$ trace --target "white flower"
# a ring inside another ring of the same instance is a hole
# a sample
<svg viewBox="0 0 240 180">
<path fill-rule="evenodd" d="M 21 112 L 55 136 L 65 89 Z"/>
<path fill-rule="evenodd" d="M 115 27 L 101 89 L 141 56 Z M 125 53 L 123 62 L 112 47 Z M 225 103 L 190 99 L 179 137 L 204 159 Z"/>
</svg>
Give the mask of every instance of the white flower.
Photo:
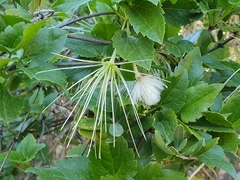
<svg viewBox="0 0 240 180">
<path fill-rule="evenodd" d="M 149 106 L 153 105 L 159 102 L 160 100 L 160 94 L 164 88 L 164 84 L 161 80 L 149 75 L 139 75 L 135 78 L 137 79 L 136 83 L 133 88 L 131 94 L 133 101 L 135 104 L 139 102 L 143 102 L 145 104 Z"/>
</svg>

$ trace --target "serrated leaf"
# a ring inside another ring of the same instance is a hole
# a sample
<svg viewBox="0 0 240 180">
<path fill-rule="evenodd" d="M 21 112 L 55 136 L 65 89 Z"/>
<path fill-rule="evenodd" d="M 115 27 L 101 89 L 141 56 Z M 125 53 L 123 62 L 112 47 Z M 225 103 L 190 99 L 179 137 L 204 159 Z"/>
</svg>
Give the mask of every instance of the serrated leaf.
<svg viewBox="0 0 240 180">
<path fill-rule="evenodd" d="M 132 149 L 128 149 L 127 143 L 121 136 L 116 142 L 115 148 L 111 145 L 113 144 L 103 143 L 102 142 L 101 149 L 101 159 L 97 159 L 94 152 L 90 153 L 89 160 L 90 158 L 89 167 L 91 171 L 94 175 L 95 179 L 100 179 L 101 176 L 111 175 L 115 177 L 117 179 L 133 179 L 133 178 L 136 174 L 137 166 L 137 162 L 134 158 L 134 154 Z"/>
<path fill-rule="evenodd" d="M 141 34 L 156 42 L 161 43 L 163 42 L 163 40 L 165 32 L 165 22 L 163 14 L 164 13 L 162 9 L 160 4 L 156 5 L 152 4 L 151 2 L 145 1 L 140 1 L 130 6 L 125 5 L 123 7 L 125 11 L 127 18 L 129 18 L 130 22 L 134 29 L 136 33 L 142 32 L 141 33 Z"/>
<path fill-rule="evenodd" d="M 240 108 L 239 104 L 240 100 L 240 95 L 239 95 L 231 97 L 227 100 L 226 105 L 225 103 L 220 111 L 220 113 L 225 114 L 231 113 L 230 114 L 227 118 L 227 120 L 231 122 L 233 125 L 235 129 L 240 129 L 240 126 L 238 122 L 240 119 Z"/>
<path fill-rule="evenodd" d="M 175 76 L 167 78 L 167 80 L 171 82 L 169 83 L 166 82 L 167 88 L 164 89 L 161 94 L 161 98 L 160 105 L 164 110 L 168 110 L 170 109 L 176 112 L 178 112 L 184 105 L 187 93 L 188 81 L 188 76 L 186 71 L 183 72 L 176 77 Z"/>
<path fill-rule="evenodd" d="M 140 35 L 135 35 L 127 36 L 126 32 L 120 31 L 116 31 L 112 39 L 113 41 L 113 46 L 117 49 L 117 53 L 124 59 L 135 63 L 140 66 L 146 69 L 150 69 L 154 54 L 153 42 L 148 39 L 147 38 Z"/>
<path fill-rule="evenodd" d="M 32 167 L 27 169 L 26 172 L 30 172 L 34 173 L 38 175 L 38 179 L 41 180 L 53 179 L 62 180 L 78 180 L 80 179 L 89 180 L 91 179 L 89 173 L 88 162 L 90 161 L 85 157 L 81 156 L 76 159 L 62 159 L 55 161 L 56 167 L 49 168 L 35 167 L 34 168 Z"/>
<path fill-rule="evenodd" d="M 5 123 L 9 123 L 15 120 L 19 116 L 24 105 L 24 101 L 22 97 L 20 96 L 14 96 L 10 95 L 6 89 L 4 89 L 3 85 L 0 84 L 0 119 L 4 121 Z"/>
<path fill-rule="evenodd" d="M 214 100 L 223 87 L 223 85 L 221 84 L 210 84 L 212 85 L 204 84 L 199 84 L 201 85 L 194 86 L 189 88 L 187 94 L 187 99 L 184 106 L 181 110 L 180 112 L 181 114 L 182 121 L 187 123 L 190 122 L 196 122 L 194 121 L 202 116 L 202 114 L 201 113 L 205 111 L 212 105 Z"/>
<path fill-rule="evenodd" d="M 233 126 L 232 123 L 227 120 L 227 117 L 226 117 L 219 113 L 215 112 L 205 112 L 204 115 L 209 122 L 213 124 L 226 126 L 227 127 L 231 127 Z"/>
<path fill-rule="evenodd" d="M 188 73 L 189 84 L 189 88 L 190 87 L 194 85 L 199 84 L 199 82 L 203 76 L 203 73 L 202 60 L 199 48 L 194 48 L 185 58 L 181 60 L 177 67 L 175 69 L 175 73 L 177 74 L 181 73 L 186 69 Z"/>
<path fill-rule="evenodd" d="M 224 170 L 228 173 L 236 180 L 238 179 L 236 172 L 232 164 L 226 161 L 226 157 L 223 151 L 219 146 L 216 146 L 214 147 L 205 153 L 201 155 L 197 156 L 199 160 L 207 165 L 208 165 L 219 168 Z"/>
<path fill-rule="evenodd" d="M 21 153 L 21 154 L 23 158 L 26 162 L 30 161 L 34 158 L 38 151 L 39 151 L 45 147 L 45 144 L 41 143 L 41 144 L 36 143 L 36 140 L 32 134 L 28 134 L 19 144 L 17 147 L 17 152 Z"/>
<path fill-rule="evenodd" d="M 170 144 L 173 141 L 174 137 L 175 128 L 176 128 L 178 123 L 177 122 L 177 118 L 174 112 L 175 111 L 168 110 L 170 111 L 159 112 L 159 111 L 154 114 L 154 116 L 156 123 L 153 127 L 160 132 L 165 139 L 166 141 L 166 145 Z"/>
<path fill-rule="evenodd" d="M 55 56 L 53 53 L 57 53 L 61 51 L 63 49 L 64 45 L 67 35 L 66 31 L 60 29 L 54 28 L 49 29 L 45 28 L 41 28 L 31 42 L 24 48 L 25 52 L 25 53 L 31 60 L 35 61 L 46 62 L 48 61 Z"/>
<path fill-rule="evenodd" d="M 67 12 L 71 11 L 72 12 L 79 8 L 79 6 L 80 6 L 89 2 L 91 0 L 56 0 L 52 6 L 50 7 L 53 9 L 57 11 Z"/>
<path fill-rule="evenodd" d="M 235 132 L 235 130 L 233 128 L 229 127 L 227 127 L 220 125 L 213 124 L 208 121 L 203 119 L 202 117 L 201 119 L 196 122 L 192 123 L 188 123 L 188 126 L 191 128 L 199 130 L 218 132 Z"/>
</svg>

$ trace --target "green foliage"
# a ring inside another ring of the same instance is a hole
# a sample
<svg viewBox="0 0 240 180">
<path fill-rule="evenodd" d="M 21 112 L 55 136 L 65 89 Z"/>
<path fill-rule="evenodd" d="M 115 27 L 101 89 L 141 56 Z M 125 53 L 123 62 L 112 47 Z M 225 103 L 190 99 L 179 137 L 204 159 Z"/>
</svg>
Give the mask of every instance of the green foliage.
<svg viewBox="0 0 240 180">
<path fill-rule="evenodd" d="M 240 103 L 240 77 L 239 52 L 232 42 L 227 45 L 229 41 L 239 39 L 239 22 L 233 24 L 232 15 L 239 16 L 239 8 L 240 4 L 238 0 L 207 0 L 203 1 L 193 0 L 75 0 L 28 0 L 0 1 L 0 153 L 0 180 L 32 178 L 39 179 L 100 179 L 104 180 L 119 179 L 163 179 L 206 179 L 204 172 L 211 174 L 213 179 L 217 178 L 217 169 L 222 169 L 236 180 L 238 179 L 233 163 L 239 155 Z M 65 159 L 52 159 L 54 144 L 68 141 L 70 147 Z M 187 27 L 195 26 L 196 21 L 204 23 L 202 29 L 184 33 Z M 57 136 L 56 141 L 40 143 L 52 132 Z"/>
</svg>

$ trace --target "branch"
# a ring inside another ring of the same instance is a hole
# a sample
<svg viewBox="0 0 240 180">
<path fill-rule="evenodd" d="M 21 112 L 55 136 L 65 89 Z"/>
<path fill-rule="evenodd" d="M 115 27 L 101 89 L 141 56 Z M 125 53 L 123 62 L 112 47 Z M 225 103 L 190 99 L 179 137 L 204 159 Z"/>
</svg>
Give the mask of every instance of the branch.
<svg viewBox="0 0 240 180">
<path fill-rule="evenodd" d="M 103 44 L 107 45 L 111 43 L 110 41 L 102 40 L 91 38 L 81 36 L 77 36 L 69 34 L 67 37 L 70 38 L 79 40 L 91 42 L 96 43 Z"/>
<path fill-rule="evenodd" d="M 103 15 L 115 14 L 115 12 L 103 12 L 99 13 L 93 14 L 78 18 L 75 19 L 61 25 L 56 26 L 59 28 L 62 28 L 63 27 L 74 23 L 78 21 L 84 20 L 90 18 Z"/>
<path fill-rule="evenodd" d="M 215 47 L 209 50 L 208 53 L 212 52 L 220 48 L 223 48 L 225 44 L 234 39 L 236 38 L 233 36 L 232 36 L 228 38 L 227 39 L 220 43 L 217 43 L 219 44 Z"/>
</svg>

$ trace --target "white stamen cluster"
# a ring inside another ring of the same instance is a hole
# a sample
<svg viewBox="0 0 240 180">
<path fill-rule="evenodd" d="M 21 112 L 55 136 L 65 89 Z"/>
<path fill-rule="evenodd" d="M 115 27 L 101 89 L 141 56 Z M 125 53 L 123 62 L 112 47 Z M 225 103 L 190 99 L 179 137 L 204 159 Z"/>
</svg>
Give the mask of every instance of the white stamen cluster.
<svg viewBox="0 0 240 180">
<path fill-rule="evenodd" d="M 164 84 L 161 80 L 149 75 L 138 75 L 136 78 L 137 80 L 131 92 L 131 94 L 133 101 L 135 104 L 139 102 L 141 102 L 148 106 L 154 105 L 160 101 L 160 94 L 164 88 Z"/>
</svg>

